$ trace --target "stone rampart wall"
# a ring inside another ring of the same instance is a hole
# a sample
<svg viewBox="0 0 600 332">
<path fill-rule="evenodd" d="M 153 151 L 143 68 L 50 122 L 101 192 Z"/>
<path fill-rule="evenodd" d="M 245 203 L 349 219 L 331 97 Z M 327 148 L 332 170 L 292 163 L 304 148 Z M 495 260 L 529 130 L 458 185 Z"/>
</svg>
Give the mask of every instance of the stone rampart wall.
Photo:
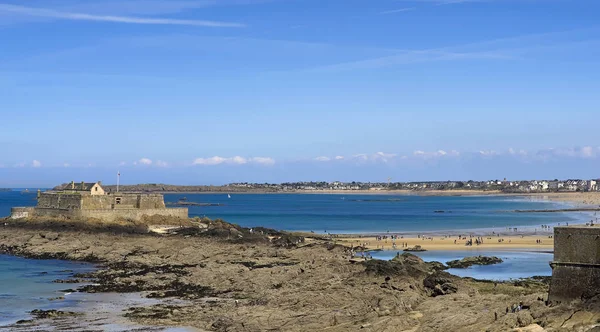
<svg viewBox="0 0 600 332">
<path fill-rule="evenodd" d="M 555 249 L 554 256 L 554 261 L 563 263 L 570 262 L 594 264 L 600 264 L 600 228 L 594 227 L 555 227 L 554 238 L 554 245 Z"/>
<path fill-rule="evenodd" d="M 82 209 L 87 209 L 91 210 L 98 209 L 109 209 L 113 208 L 117 209 L 131 209 L 135 208 L 144 209 L 156 209 L 165 208 L 163 196 L 159 194 L 131 194 L 123 193 L 125 194 L 112 193 L 112 194 L 100 196 L 88 195 L 83 197 Z"/>
<path fill-rule="evenodd" d="M 94 218 L 109 222 L 123 219 L 142 220 L 144 216 L 153 216 L 155 215 L 182 218 L 188 218 L 188 208 L 169 208 L 167 209 L 126 209 L 104 210 L 83 210 L 77 211 L 77 217 L 81 217 L 83 219 L 90 218 Z"/>
<path fill-rule="evenodd" d="M 144 216 L 152 216 L 157 215 L 162 216 L 175 217 L 184 219 L 188 219 L 188 209 L 186 208 L 149 209 L 110 209 L 80 210 L 63 210 L 53 209 L 35 208 L 35 215 L 38 216 L 59 217 L 78 218 L 82 220 L 93 218 L 101 220 L 105 222 L 112 222 L 118 220 L 142 220 Z"/>
<path fill-rule="evenodd" d="M 139 205 L 138 207 L 142 209 L 163 209 L 166 207 L 164 201 L 163 195 L 157 194 L 147 195 L 149 194 L 141 194 L 139 200 Z"/>
<path fill-rule="evenodd" d="M 11 208 L 11 213 L 10 218 L 13 219 L 27 218 L 31 216 L 33 216 L 35 209 L 34 207 L 15 207 Z"/>
<path fill-rule="evenodd" d="M 111 209 L 114 202 L 114 198 L 106 195 L 88 195 L 83 197 L 82 202 L 82 209 Z"/>
<path fill-rule="evenodd" d="M 600 266 L 591 266 L 570 264 L 566 265 L 558 263 L 552 263 L 552 278 L 549 291 L 549 300 L 555 302 L 568 302 L 575 299 L 588 299 L 600 294 Z"/>
<path fill-rule="evenodd" d="M 549 300 L 557 302 L 569 301 L 582 298 L 589 298 L 594 296 L 600 294 L 600 227 L 582 227 L 555 227 L 554 232 L 554 260 L 551 264 L 552 270 L 552 278 L 549 293 Z"/>
<path fill-rule="evenodd" d="M 80 209 L 82 202 L 82 195 L 78 194 L 54 193 L 42 193 L 38 199 L 38 203 L 37 206 L 41 208 L 64 209 Z"/>
</svg>

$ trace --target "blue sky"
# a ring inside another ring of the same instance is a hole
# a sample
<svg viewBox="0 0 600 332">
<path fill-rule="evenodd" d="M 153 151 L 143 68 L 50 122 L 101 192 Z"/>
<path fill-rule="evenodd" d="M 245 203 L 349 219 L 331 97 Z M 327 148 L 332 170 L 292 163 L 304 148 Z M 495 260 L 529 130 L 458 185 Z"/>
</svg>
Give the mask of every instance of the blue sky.
<svg viewBox="0 0 600 332">
<path fill-rule="evenodd" d="M 312 180 L 410 181 L 459 179 L 599 177 L 600 141 L 600 37 L 600 2 L 591 0 L 123 0 L 0 0 L 0 109 L 3 124 L 0 133 L 0 186 L 46 186 L 73 180 L 102 180 L 112 182 L 118 169 L 124 182 L 165 182 L 187 184 L 218 184 L 236 181 L 261 182 Z"/>
</svg>

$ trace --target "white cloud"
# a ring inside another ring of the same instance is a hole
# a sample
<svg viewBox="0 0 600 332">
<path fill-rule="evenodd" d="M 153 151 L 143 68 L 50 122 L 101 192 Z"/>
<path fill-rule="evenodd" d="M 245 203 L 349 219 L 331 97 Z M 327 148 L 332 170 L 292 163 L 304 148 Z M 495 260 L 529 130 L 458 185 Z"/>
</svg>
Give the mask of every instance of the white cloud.
<svg viewBox="0 0 600 332">
<path fill-rule="evenodd" d="M 213 156 L 215 157 L 207 158 L 198 158 L 194 160 L 193 164 L 196 165 L 217 165 L 226 162 L 226 160 L 228 159 L 217 156 Z"/>
<path fill-rule="evenodd" d="M 147 158 L 141 158 L 137 163 L 141 164 L 142 165 L 150 165 L 152 164 L 152 160 L 151 160 Z"/>
<path fill-rule="evenodd" d="M 170 165 L 166 162 L 161 160 L 157 160 L 155 164 L 158 167 L 167 167 Z"/>
<path fill-rule="evenodd" d="M 485 156 L 495 156 L 499 154 L 497 151 L 493 150 L 480 150 L 479 153 L 480 155 Z"/>
<path fill-rule="evenodd" d="M 37 160 L 33 160 L 31 166 L 35 168 L 38 168 L 42 166 L 41 162 Z"/>
<path fill-rule="evenodd" d="M 337 156 L 336 155 L 335 160 L 343 160 L 344 158 L 344 156 Z"/>
<path fill-rule="evenodd" d="M 529 153 L 527 151 L 522 149 L 518 150 L 511 148 L 510 149 L 509 147 L 508 152 L 510 155 L 516 155 L 525 156 Z"/>
<path fill-rule="evenodd" d="M 276 162 L 274 159 L 266 157 L 260 157 L 246 158 L 238 156 L 227 158 L 222 157 L 218 156 L 207 158 L 197 158 L 193 161 L 193 165 L 209 165 L 230 164 L 234 164 L 241 165 L 250 163 L 264 165 L 272 165 Z"/>
<path fill-rule="evenodd" d="M 589 146 L 588 146 L 581 148 L 581 153 L 584 158 L 589 158 L 594 156 L 596 152 L 594 148 Z"/>
<path fill-rule="evenodd" d="M 433 152 L 428 152 L 420 150 L 413 151 L 413 155 L 417 157 L 424 158 L 445 157 L 456 157 L 460 156 L 460 152 L 456 150 L 446 151 L 441 149 Z"/>
<path fill-rule="evenodd" d="M 127 16 L 98 15 L 82 13 L 66 12 L 49 9 L 28 7 L 8 4 L 0 4 L 0 12 L 6 12 L 30 16 L 58 19 L 91 21 L 136 24 L 171 25 L 203 26 L 204 27 L 244 27 L 244 24 L 228 22 L 201 20 L 167 19 L 163 18 L 150 18 Z"/>
<path fill-rule="evenodd" d="M 397 156 L 397 154 L 380 152 L 377 152 L 373 154 L 356 154 L 352 156 L 352 160 L 360 162 L 381 162 L 385 163 L 393 159 Z M 344 159 L 342 156 L 342 158 L 338 160 L 340 160 Z"/>
<path fill-rule="evenodd" d="M 64 162 L 63 167 L 67 168 L 71 166 L 70 165 L 69 163 L 65 163 Z"/>
<path fill-rule="evenodd" d="M 317 161 L 324 162 L 329 161 L 332 159 L 330 158 L 325 156 L 321 156 L 314 159 Z"/>
<path fill-rule="evenodd" d="M 396 154 L 380 152 L 376 152 L 371 158 L 372 160 L 386 163 L 397 156 Z"/>
<path fill-rule="evenodd" d="M 119 164 L 119 166 L 125 166 L 127 163 L 125 161 L 121 161 Z"/>
<path fill-rule="evenodd" d="M 274 164 L 275 164 L 275 160 L 271 158 L 267 157 L 255 157 L 250 159 L 253 163 L 262 164 L 260 165 L 270 166 Z"/>
<path fill-rule="evenodd" d="M 247 159 L 239 156 L 234 156 L 236 157 L 231 158 L 231 162 L 237 164 L 246 164 L 248 162 Z"/>
</svg>

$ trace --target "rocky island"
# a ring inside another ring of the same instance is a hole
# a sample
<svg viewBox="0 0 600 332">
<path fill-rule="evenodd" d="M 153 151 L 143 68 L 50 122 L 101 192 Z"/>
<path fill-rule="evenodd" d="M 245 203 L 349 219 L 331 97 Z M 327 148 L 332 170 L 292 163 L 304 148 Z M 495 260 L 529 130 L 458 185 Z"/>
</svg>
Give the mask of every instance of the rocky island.
<svg viewBox="0 0 600 332">
<path fill-rule="evenodd" d="M 447 266 L 450 268 L 466 268 L 470 267 L 474 265 L 491 265 L 501 263 L 504 261 L 502 259 L 494 256 L 489 257 L 487 256 L 483 256 L 479 255 L 479 256 L 468 257 L 458 260 L 454 260 L 446 262 Z"/>
</svg>

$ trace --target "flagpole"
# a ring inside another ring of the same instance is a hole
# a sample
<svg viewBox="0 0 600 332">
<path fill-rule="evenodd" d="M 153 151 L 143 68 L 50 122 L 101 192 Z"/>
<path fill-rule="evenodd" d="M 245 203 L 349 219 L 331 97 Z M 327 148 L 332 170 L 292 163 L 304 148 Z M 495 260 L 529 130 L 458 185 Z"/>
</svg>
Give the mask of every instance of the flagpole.
<svg viewBox="0 0 600 332">
<path fill-rule="evenodd" d="M 118 171 L 117 176 L 117 190 L 115 191 L 119 192 L 119 185 L 120 175 L 120 171 Z"/>
</svg>

